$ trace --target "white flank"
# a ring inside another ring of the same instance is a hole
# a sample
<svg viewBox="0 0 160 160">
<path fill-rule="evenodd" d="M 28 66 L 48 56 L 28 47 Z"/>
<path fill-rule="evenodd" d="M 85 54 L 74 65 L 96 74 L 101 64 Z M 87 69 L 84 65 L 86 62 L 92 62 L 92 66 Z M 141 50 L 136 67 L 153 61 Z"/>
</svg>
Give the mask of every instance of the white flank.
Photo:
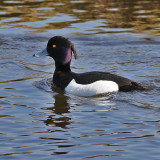
<svg viewBox="0 0 160 160">
<path fill-rule="evenodd" d="M 73 79 L 65 89 L 66 92 L 76 95 L 81 96 L 92 96 L 105 93 L 113 92 L 117 92 L 119 89 L 118 84 L 112 81 L 110 81 L 100 80 L 93 83 L 84 85 L 80 84 L 77 84 L 74 79 Z"/>
</svg>

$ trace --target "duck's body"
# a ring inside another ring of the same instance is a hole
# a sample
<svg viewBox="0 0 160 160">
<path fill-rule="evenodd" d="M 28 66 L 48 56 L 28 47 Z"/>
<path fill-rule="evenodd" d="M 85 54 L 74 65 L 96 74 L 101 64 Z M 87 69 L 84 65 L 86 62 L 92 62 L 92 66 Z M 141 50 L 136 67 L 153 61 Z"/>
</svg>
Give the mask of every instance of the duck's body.
<svg viewBox="0 0 160 160">
<path fill-rule="evenodd" d="M 82 73 L 75 73 L 71 71 L 70 66 L 71 58 L 73 53 L 76 59 L 76 51 L 73 44 L 67 39 L 63 37 L 59 36 L 55 36 L 49 40 L 48 44 L 46 49 L 35 55 L 38 56 L 41 54 L 47 54 L 47 55 L 52 57 L 55 61 L 55 71 L 53 77 L 53 84 L 54 86 L 65 90 L 72 93 L 87 96 L 86 92 L 90 97 L 90 95 L 101 94 L 109 92 L 122 91 L 143 90 L 145 89 L 142 86 L 137 83 L 126 78 L 109 73 L 105 72 L 98 72 L 98 71 Z M 88 88 L 89 92 L 87 90 Z"/>
<path fill-rule="evenodd" d="M 102 81 L 100 80 L 106 81 L 110 81 L 114 82 L 118 85 L 119 91 L 129 91 L 136 90 L 140 90 L 144 89 L 137 83 L 126 78 L 109 73 L 105 72 L 100 72 L 96 71 L 92 72 L 80 73 L 80 74 L 72 72 L 67 72 L 55 71 L 53 78 L 53 84 L 58 87 L 62 89 L 65 89 L 73 79 L 74 79 L 77 84 L 85 85 L 93 83 L 97 81 Z"/>
</svg>

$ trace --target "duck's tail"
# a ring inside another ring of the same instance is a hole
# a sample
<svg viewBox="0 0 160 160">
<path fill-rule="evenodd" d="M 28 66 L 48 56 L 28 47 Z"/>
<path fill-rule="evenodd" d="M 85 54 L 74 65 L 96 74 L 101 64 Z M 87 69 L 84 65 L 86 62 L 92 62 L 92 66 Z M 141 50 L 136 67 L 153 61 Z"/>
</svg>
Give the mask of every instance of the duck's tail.
<svg viewBox="0 0 160 160">
<path fill-rule="evenodd" d="M 140 84 L 136 82 L 132 82 L 133 91 L 134 90 L 139 90 L 143 91 L 148 90 Z"/>
<path fill-rule="evenodd" d="M 120 91 L 127 92 L 137 90 L 143 91 L 148 90 L 140 84 L 136 82 L 131 82 L 131 85 L 129 85 L 123 86 L 119 88 Z"/>
</svg>

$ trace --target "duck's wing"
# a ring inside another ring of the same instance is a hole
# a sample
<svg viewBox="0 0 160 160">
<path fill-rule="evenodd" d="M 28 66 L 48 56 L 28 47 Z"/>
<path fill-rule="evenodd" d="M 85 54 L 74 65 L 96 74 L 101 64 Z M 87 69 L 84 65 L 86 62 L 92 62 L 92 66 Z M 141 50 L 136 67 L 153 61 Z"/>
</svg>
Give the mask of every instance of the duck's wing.
<svg viewBox="0 0 160 160">
<path fill-rule="evenodd" d="M 77 74 L 73 74 L 73 77 L 77 83 L 82 84 L 90 84 L 97 81 L 101 80 L 112 81 L 118 84 L 119 88 L 120 91 L 124 91 L 139 90 L 144 90 L 144 89 L 139 83 L 135 82 L 123 77 L 119 76 L 106 72 L 100 72 L 94 71 L 96 72 L 89 72 Z"/>
</svg>

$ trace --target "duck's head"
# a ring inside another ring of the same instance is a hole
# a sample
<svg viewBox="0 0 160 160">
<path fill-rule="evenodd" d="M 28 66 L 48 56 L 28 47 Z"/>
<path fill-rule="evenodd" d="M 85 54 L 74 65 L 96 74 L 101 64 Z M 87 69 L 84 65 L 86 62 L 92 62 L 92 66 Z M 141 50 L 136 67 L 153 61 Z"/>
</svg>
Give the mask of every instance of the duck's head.
<svg viewBox="0 0 160 160">
<path fill-rule="evenodd" d="M 61 36 L 56 36 L 54 37 L 53 37 L 49 40 L 46 48 L 42 51 L 38 53 L 37 53 L 33 55 L 37 57 L 42 56 L 48 56 L 52 57 L 55 61 L 55 62 L 62 63 L 60 64 L 64 65 L 70 62 L 72 57 L 72 53 L 74 55 L 75 59 L 77 58 L 76 49 L 74 47 L 73 43 L 66 38 L 65 38 Z"/>
</svg>

